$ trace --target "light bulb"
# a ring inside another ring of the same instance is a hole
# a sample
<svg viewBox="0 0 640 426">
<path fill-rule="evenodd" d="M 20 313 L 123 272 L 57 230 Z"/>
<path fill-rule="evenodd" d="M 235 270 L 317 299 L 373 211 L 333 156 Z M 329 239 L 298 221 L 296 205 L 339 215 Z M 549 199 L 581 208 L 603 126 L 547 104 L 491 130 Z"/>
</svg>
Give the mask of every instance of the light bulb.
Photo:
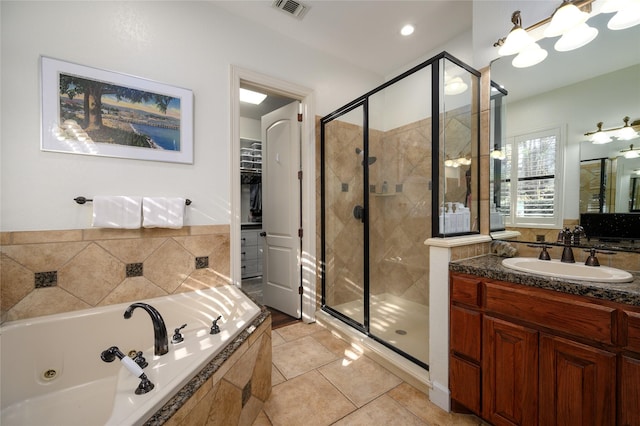
<svg viewBox="0 0 640 426">
<path fill-rule="evenodd" d="M 512 65 L 517 68 L 524 68 L 532 66 L 537 64 L 543 61 L 547 56 L 548 52 L 540 47 L 537 43 L 533 43 L 521 51 L 512 61 Z"/>
<path fill-rule="evenodd" d="M 544 32 L 544 37 L 554 37 L 559 36 L 571 29 L 585 22 L 589 17 L 588 13 L 580 11 L 580 9 L 571 3 L 566 3 L 555 12 L 549 25 Z"/>
<path fill-rule="evenodd" d="M 592 136 L 591 140 L 593 144 L 605 144 L 611 142 L 612 140 L 609 135 L 605 132 L 601 131 L 595 132 Z"/>
<path fill-rule="evenodd" d="M 555 50 L 563 52 L 577 49 L 591 42 L 598 34 L 598 29 L 589 26 L 585 23 L 582 23 L 563 34 L 561 38 L 554 45 Z"/>
<path fill-rule="evenodd" d="M 636 138 L 639 136 L 637 132 L 631 127 L 630 126 L 626 126 L 621 129 L 617 131 L 616 136 L 618 139 L 623 140 L 631 140 Z"/>
<path fill-rule="evenodd" d="M 608 21 L 607 27 L 612 30 L 622 30 L 640 24 L 640 0 L 629 0 L 624 3 L 619 11 Z"/>
<path fill-rule="evenodd" d="M 508 35 L 504 43 L 497 52 L 501 56 L 507 56 L 512 55 L 518 53 L 523 49 L 528 46 L 534 43 L 534 39 L 522 28 L 519 27 L 512 30 Z"/>
</svg>

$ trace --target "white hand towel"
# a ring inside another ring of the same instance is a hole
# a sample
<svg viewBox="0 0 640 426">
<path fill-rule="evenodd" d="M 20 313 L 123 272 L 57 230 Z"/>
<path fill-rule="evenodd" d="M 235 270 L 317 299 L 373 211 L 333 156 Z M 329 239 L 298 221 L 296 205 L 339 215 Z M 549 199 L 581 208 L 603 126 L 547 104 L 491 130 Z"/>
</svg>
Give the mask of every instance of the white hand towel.
<svg viewBox="0 0 640 426">
<path fill-rule="evenodd" d="M 134 229 L 140 228 L 141 220 L 141 197 L 121 196 L 94 196 L 93 201 L 93 216 L 92 227 L 109 228 Z"/>
<path fill-rule="evenodd" d="M 183 226 L 185 209 L 185 199 L 178 197 L 143 197 L 143 227 L 148 228 L 153 228 L 157 227 L 178 229 Z"/>
</svg>

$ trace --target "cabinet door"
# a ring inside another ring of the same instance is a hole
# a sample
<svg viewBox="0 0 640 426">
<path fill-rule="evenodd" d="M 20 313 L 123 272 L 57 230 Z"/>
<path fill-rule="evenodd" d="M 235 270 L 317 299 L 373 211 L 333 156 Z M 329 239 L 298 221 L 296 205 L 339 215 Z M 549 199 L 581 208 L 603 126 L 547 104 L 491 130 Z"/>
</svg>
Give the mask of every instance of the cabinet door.
<svg viewBox="0 0 640 426">
<path fill-rule="evenodd" d="M 483 322 L 483 418 L 496 425 L 537 425 L 538 371 L 538 332 L 534 330 L 491 317 L 485 316 Z"/>
<path fill-rule="evenodd" d="M 626 356 L 621 356 L 620 387 L 620 391 L 619 400 L 620 408 L 618 424 L 622 426 L 640 426 L 640 360 L 631 358 Z"/>
<path fill-rule="evenodd" d="M 540 425 L 595 425 L 615 425 L 616 377 L 616 359 L 615 354 L 557 337 L 542 335 L 540 339 L 540 390 L 539 401 Z"/>
</svg>

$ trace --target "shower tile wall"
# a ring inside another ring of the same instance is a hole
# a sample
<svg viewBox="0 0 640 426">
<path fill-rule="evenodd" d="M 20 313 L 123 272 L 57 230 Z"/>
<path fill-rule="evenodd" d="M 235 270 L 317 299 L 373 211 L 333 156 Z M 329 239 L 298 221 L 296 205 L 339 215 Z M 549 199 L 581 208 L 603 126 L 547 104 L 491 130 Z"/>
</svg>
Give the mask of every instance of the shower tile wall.
<svg viewBox="0 0 640 426">
<path fill-rule="evenodd" d="M 93 229 L 58 231 L 1 232 L 0 286 L 1 322 L 125 302 L 229 284 L 230 257 L 229 229 L 227 225 L 185 227 L 179 230 L 163 229 L 125 230 Z M 55 282 L 44 286 L 36 286 L 37 277 L 55 271 Z M 127 275 L 127 269 L 133 266 L 142 273 Z M 204 258 L 208 259 L 208 267 L 201 268 Z"/>
<path fill-rule="evenodd" d="M 377 156 L 378 160 L 370 169 L 372 182 L 376 182 L 376 194 L 371 194 L 370 201 L 372 210 L 370 227 L 371 233 L 371 294 L 388 293 L 406 298 L 418 303 L 428 305 L 429 284 L 428 279 L 429 252 L 423 241 L 431 236 L 431 192 L 429 188 L 431 177 L 431 119 L 424 119 L 383 133 L 375 132 L 380 136 L 371 140 L 371 155 Z M 386 180 L 389 193 L 378 194 L 380 186 Z"/>
<path fill-rule="evenodd" d="M 428 248 L 422 243 L 431 236 L 431 197 L 429 187 L 431 172 L 431 136 L 430 118 L 385 132 L 369 130 L 370 155 L 378 158 L 369 168 L 370 185 L 375 185 L 375 192 L 370 192 L 371 225 L 370 223 L 371 294 L 389 293 L 408 298 L 419 303 L 428 304 Z M 362 145 L 362 127 L 344 122 L 331 122 L 332 127 L 325 142 L 326 158 L 326 221 L 328 225 L 326 234 L 327 288 L 327 299 L 330 304 L 336 305 L 363 298 L 363 256 L 362 252 L 363 228 L 361 223 L 352 216 L 353 207 L 358 204 L 362 205 L 362 166 L 354 150 Z M 381 194 L 381 189 L 383 181 L 387 181 L 388 193 Z M 348 191 L 342 193 L 343 183 L 348 184 Z"/>
</svg>

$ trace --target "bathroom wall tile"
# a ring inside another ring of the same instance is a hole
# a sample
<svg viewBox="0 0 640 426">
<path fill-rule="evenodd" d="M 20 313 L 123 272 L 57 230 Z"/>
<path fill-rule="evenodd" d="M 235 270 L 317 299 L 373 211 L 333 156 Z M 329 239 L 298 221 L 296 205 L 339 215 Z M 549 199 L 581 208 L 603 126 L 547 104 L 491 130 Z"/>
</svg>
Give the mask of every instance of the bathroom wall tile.
<svg viewBox="0 0 640 426">
<path fill-rule="evenodd" d="M 203 269 L 195 269 L 172 293 L 179 293 L 210 288 L 230 284 L 230 279 L 229 277 L 210 268 L 205 268 Z"/>
<path fill-rule="evenodd" d="M 362 406 L 402 383 L 402 380 L 365 356 L 362 356 L 347 363 L 340 359 L 317 370 L 325 377 L 345 395 L 351 401 L 358 407 Z"/>
<path fill-rule="evenodd" d="M 183 237 L 174 237 L 173 240 L 180 244 L 194 256 L 206 256 L 217 251 L 225 248 L 226 243 L 228 240 L 228 236 L 224 234 L 217 234 L 213 235 L 203 235 Z"/>
<path fill-rule="evenodd" d="M 30 293 L 34 288 L 34 273 L 3 254 L 0 257 L 0 307 L 3 313 L 7 311 Z"/>
<path fill-rule="evenodd" d="M 254 421 L 262 410 L 263 402 L 256 398 L 252 396 L 247 403 L 243 406 L 237 425 L 240 426 L 252 426 L 254 423 Z"/>
<path fill-rule="evenodd" d="M 253 423 L 252 426 L 272 426 L 271 422 L 264 411 L 261 411 L 256 418 Z"/>
<path fill-rule="evenodd" d="M 248 349 L 226 374 L 225 379 L 242 390 L 247 384 L 251 380 L 260 348 L 260 344 L 253 344 L 255 345 L 250 345 Z"/>
<path fill-rule="evenodd" d="M 57 284 L 57 271 L 49 271 L 45 272 L 36 272 L 34 278 L 35 288 L 40 288 L 56 286 Z"/>
<path fill-rule="evenodd" d="M 139 300 L 163 296 L 169 295 L 168 293 L 151 282 L 144 277 L 140 276 L 125 279 L 98 303 L 98 306 L 103 306 L 121 303 L 138 301 Z"/>
<path fill-rule="evenodd" d="M 136 239 L 99 240 L 95 242 L 111 254 L 116 257 L 124 263 L 138 263 L 143 262 L 166 241 L 166 238 L 140 238 Z"/>
<path fill-rule="evenodd" d="M 92 228 L 88 229 L 82 229 L 83 239 L 87 241 L 101 240 L 118 239 L 124 239 L 141 238 L 142 234 L 142 229 L 121 229 L 99 228 Z"/>
<path fill-rule="evenodd" d="M 247 340 L 249 345 L 253 345 L 257 340 L 262 339 L 262 334 L 266 335 L 270 339 L 271 339 L 272 330 L 271 331 L 272 323 L 272 317 L 270 316 L 265 319 L 259 327 L 251 333 Z M 269 344 L 271 344 L 271 340 L 269 339 Z"/>
<path fill-rule="evenodd" d="M 190 227 L 184 227 L 179 229 L 161 228 L 141 228 L 141 237 L 146 238 L 171 237 L 186 236 L 190 234 Z"/>
<path fill-rule="evenodd" d="M 58 231 L 22 231 L 12 232 L 12 244 L 27 244 L 42 243 L 65 242 L 82 241 L 82 230 L 60 230 Z"/>
<path fill-rule="evenodd" d="M 125 279 L 125 265 L 116 258 L 112 256 L 94 242 L 58 270 L 58 285 L 72 294 L 93 306 L 97 304 L 119 284 Z"/>
<path fill-rule="evenodd" d="M 242 401 L 242 391 L 238 388 L 226 380 L 222 380 L 218 389 L 212 401 L 207 422 L 207 426 L 227 426 L 233 424 L 238 424 L 242 409 L 241 403 Z"/>
<path fill-rule="evenodd" d="M 193 226 L 189 227 L 189 235 L 194 235 L 215 234 L 230 234 L 230 226 L 226 224 L 221 225 L 213 225 Z"/>
<path fill-rule="evenodd" d="M 145 261 L 144 276 L 151 281 L 166 291 L 170 293 L 176 290 L 195 269 L 194 262 L 194 256 L 177 243 L 172 239 L 168 239 Z"/>
<path fill-rule="evenodd" d="M 12 232 L 0 232 L 0 246 L 8 245 L 12 244 Z"/>
<path fill-rule="evenodd" d="M 272 395 L 263 407 L 265 412 L 274 425 L 292 425 L 299 424 L 303 418 L 305 426 L 322 426 L 329 425 L 340 419 L 355 409 L 355 406 L 320 374 L 316 371 L 312 371 L 280 384 L 272 389 Z"/>
<path fill-rule="evenodd" d="M 179 424 L 181 426 L 203 426 L 207 425 L 208 420 L 213 403 L 221 385 L 221 382 L 214 382 L 213 386 L 209 392 L 194 406 Z"/>
<path fill-rule="evenodd" d="M 4 246 L 0 248 L 3 253 L 34 272 L 40 272 L 58 270 L 81 251 L 90 244 L 87 242 L 63 242 L 59 243 L 33 244 Z"/>
<path fill-rule="evenodd" d="M 165 422 L 163 426 L 176 426 L 181 425 L 184 420 L 189 425 L 195 425 L 195 413 L 192 417 L 191 412 L 193 411 L 197 404 L 205 398 L 213 398 L 213 381 L 209 378 L 195 391 L 191 397 L 187 399 L 174 415 L 169 418 L 167 422 Z M 204 410 L 204 412 L 201 417 L 203 423 L 208 416 L 208 412 Z"/>
<path fill-rule="evenodd" d="M 46 287 L 48 288 L 36 289 L 31 292 L 12 308 L 8 312 L 6 320 L 10 321 L 58 313 L 73 311 L 92 307 L 91 306 L 59 287 Z"/>
<path fill-rule="evenodd" d="M 262 402 L 264 402 L 270 397 L 272 386 L 271 380 L 272 370 L 272 351 L 271 340 L 265 332 L 262 339 L 254 346 L 258 346 L 258 350 L 251 380 L 252 384 L 252 395 Z"/>
<path fill-rule="evenodd" d="M 480 200 L 489 200 L 490 196 L 489 186 L 490 168 L 490 155 L 482 155 L 480 158 L 480 180 L 481 184 L 480 189 Z M 487 212 L 482 212 L 483 216 L 489 213 Z"/>
</svg>

